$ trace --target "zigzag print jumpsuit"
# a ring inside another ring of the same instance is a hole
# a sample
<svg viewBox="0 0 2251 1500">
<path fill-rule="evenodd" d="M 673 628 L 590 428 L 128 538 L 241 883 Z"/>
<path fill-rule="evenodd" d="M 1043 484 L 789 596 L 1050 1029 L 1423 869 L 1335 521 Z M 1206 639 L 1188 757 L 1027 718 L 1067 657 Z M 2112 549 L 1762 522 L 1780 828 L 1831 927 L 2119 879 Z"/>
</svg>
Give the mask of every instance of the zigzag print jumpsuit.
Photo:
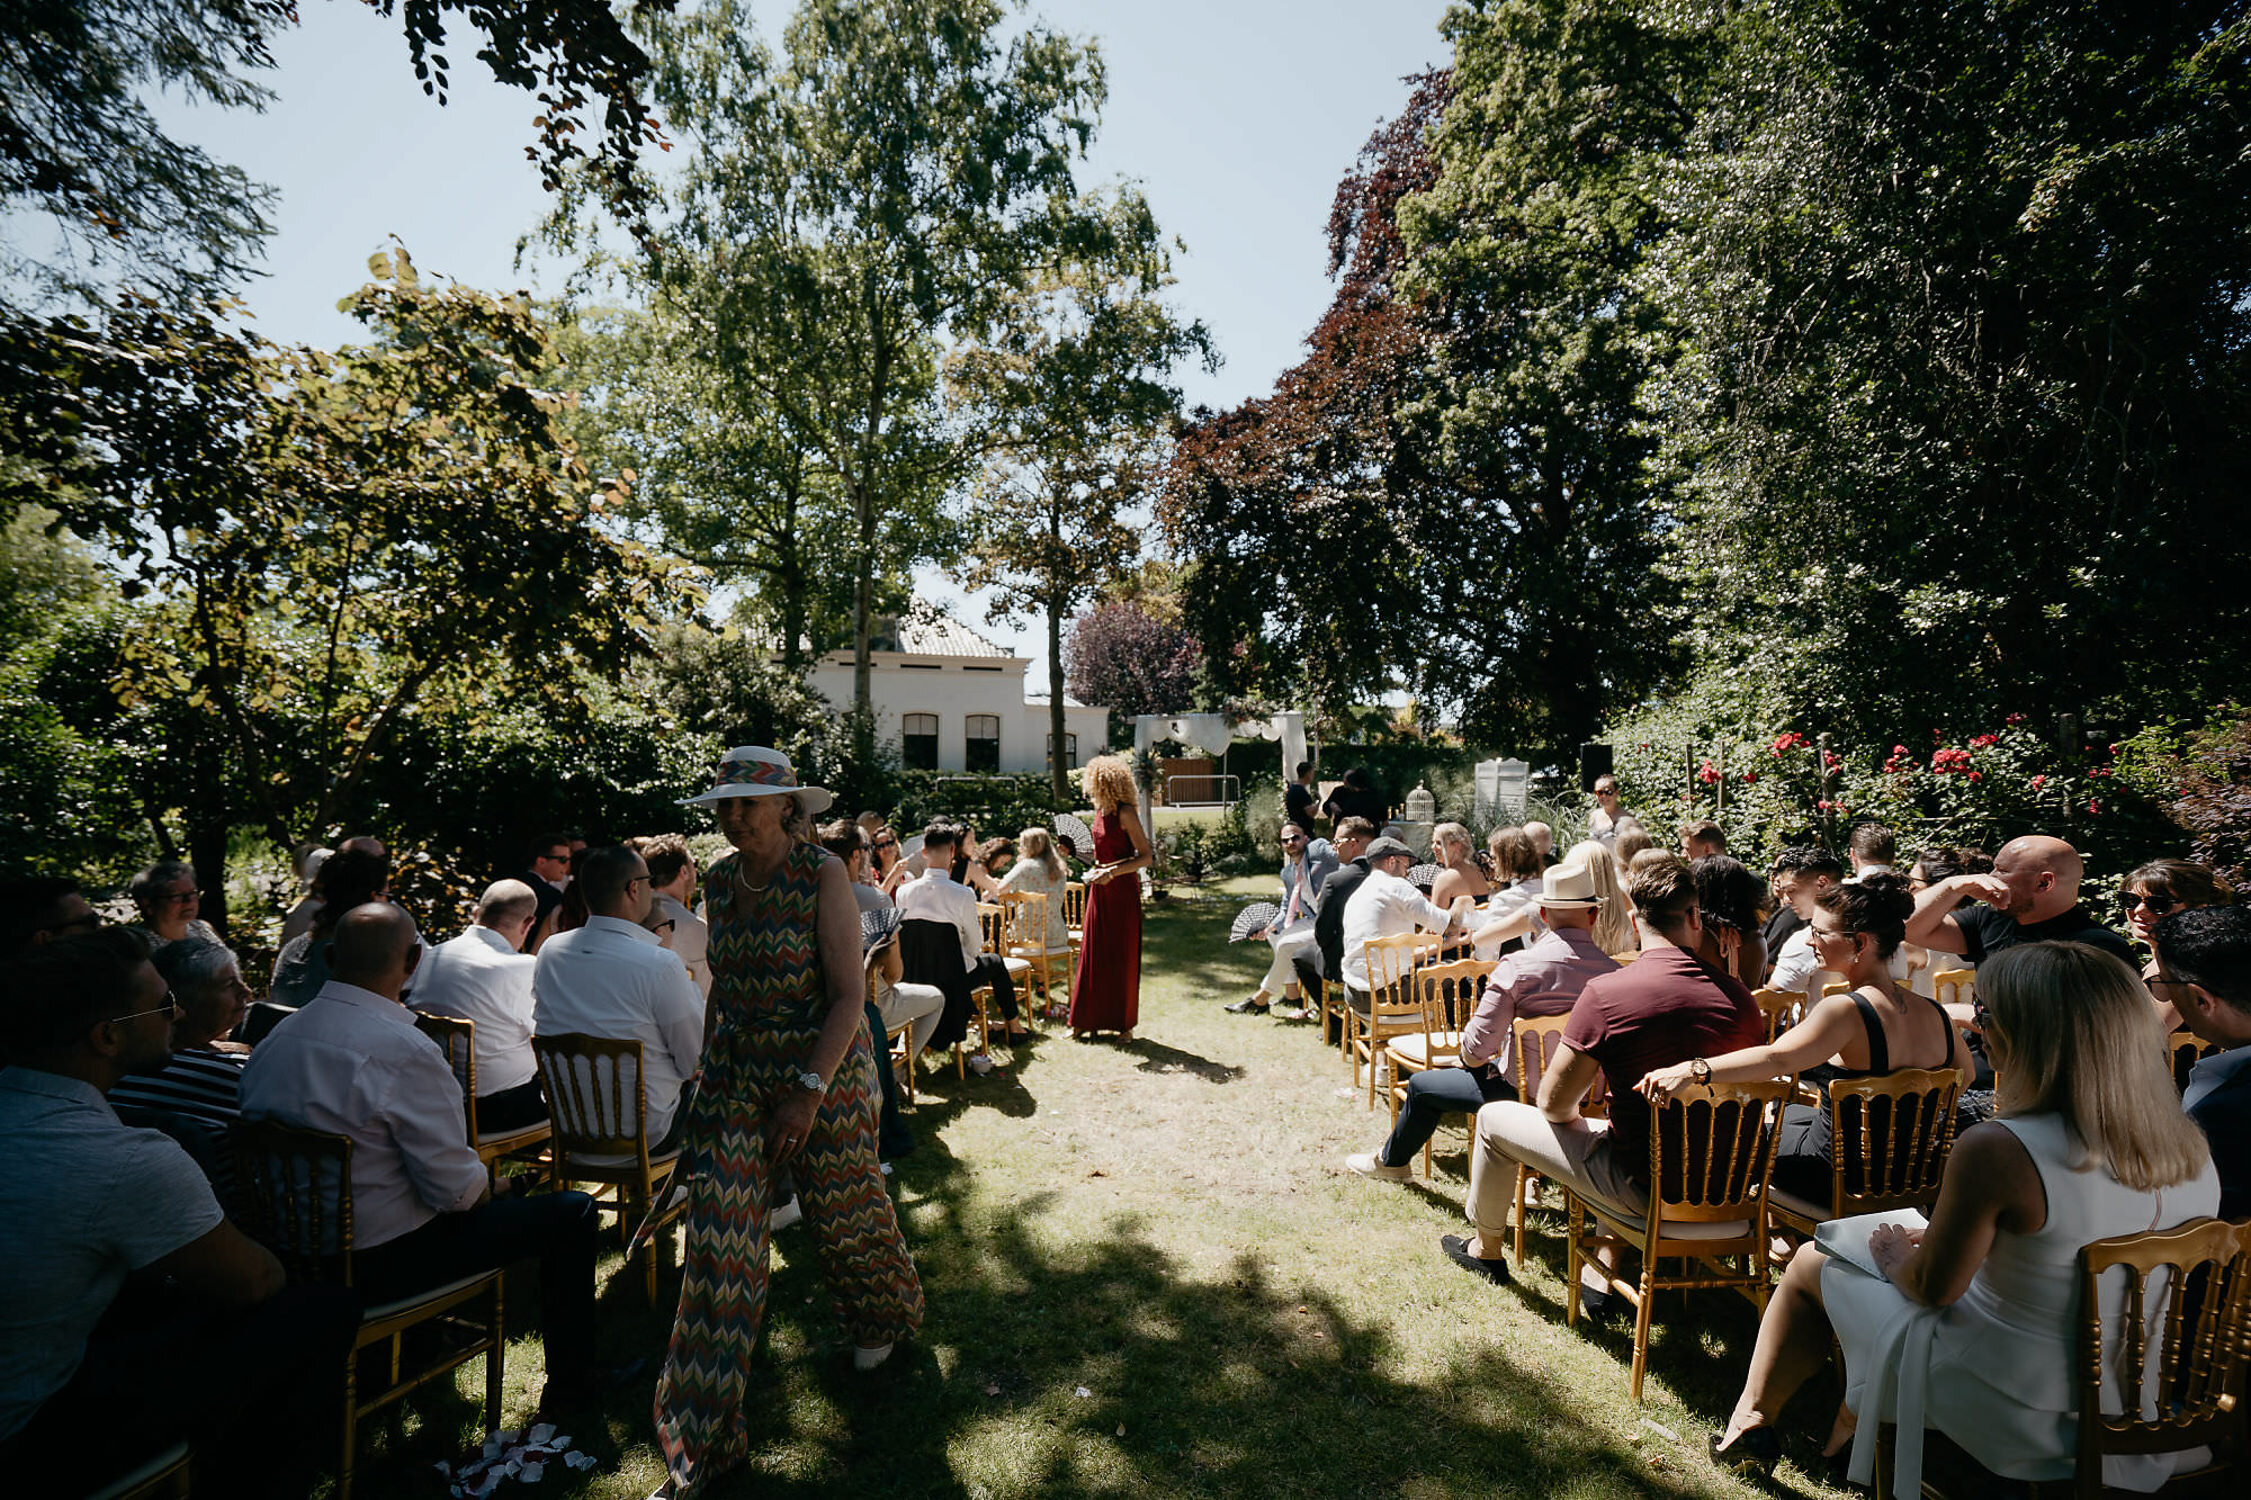
<svg viewBox="0 0 2251 1500">
<path fill-rule="evenodd" d="M 798 843 L 763 893 L 749 891 L 737 877 L 733 852 L 713 864 L 706 879 L 715 1022 L 685 1143 L 699 1174 L 689 1193 L 683 1288 L 654 1407 L 657 1435 L 670 1475 L 682 1489 L 732 1468 L 748 1456 L 749 1440 L 743 1412 L 749 1361 L 759 1333 L 768 1285 L 767 1213 L 773 1177 L 763 1138 L 769 1114 L 813 1055 L 825 1002 L 816 932 L 818 869 L 828 855 L 818 844 Z M 923 1292 L 881 1175 L 876 1151 L 877 1083 L 869 1036 L 863 1025 L 834 1077 L 791 1172 L 838 1318 L 857 1345 L 873 1346 L 909 1336 L 920 1326 Z"/>
</svg>

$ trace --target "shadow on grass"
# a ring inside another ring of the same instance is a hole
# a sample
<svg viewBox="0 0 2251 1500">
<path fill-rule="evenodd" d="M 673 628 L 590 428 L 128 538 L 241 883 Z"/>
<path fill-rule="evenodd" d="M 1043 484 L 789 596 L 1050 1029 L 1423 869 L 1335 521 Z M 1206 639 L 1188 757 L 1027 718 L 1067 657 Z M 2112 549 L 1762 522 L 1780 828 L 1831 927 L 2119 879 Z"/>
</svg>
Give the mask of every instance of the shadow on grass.
<svg viewBox="0 0 2251 1500">
<path fill-rule="evenodd" d="M 1244 1066 L 1220 1063 L 1197 1054 L 1137 1036 L 1125 1049 L 1141 1057 L 1136 1070 L 1145 1073 L 1189 1073 L 1211 1083 L 1224 1084 L 1244 1077 L 1248 1071 Z"/>
<path fill-rule="evenodd" d="M 1681 1450 L 1663 1451 L 1658 1465 L 1624 1434 L 1573 1411 L 1539 1369 L 1496 1341 L 1411 1379 L 1398 1372 L 1410 1360 L 1385 1321 L 1355 1320 L 1335 1298 L 1276 1284 L 1253 1252 L 1238 1253 L 1221 1271 L 1197 1274 L 1143 1233 L 1135 1216 L 1114 1217 L 1104 1238 L 1048 1249 L 1038 1227 L 1058 1195 L 1038 1192 L 1004 1206 L 976 1202 L 969 1168 L 939 1154 L 910 1164 L 909 1217 L 931 1312 L 922 1336 L 872 1382 L 850 1375 L 818 1275 L 802 1253 L 775 1276 L 776 1345 L 801 1345 L 788 1357 L 757 1356 L 749 1424 L 751 1466 L 714 1487 L 715 1496 L 826 1495 L 841 1485 L 872 1495 L 1211 1496 L 1671 1494 L 1720 1492 L 1727 1483 Z"/>
</svg>

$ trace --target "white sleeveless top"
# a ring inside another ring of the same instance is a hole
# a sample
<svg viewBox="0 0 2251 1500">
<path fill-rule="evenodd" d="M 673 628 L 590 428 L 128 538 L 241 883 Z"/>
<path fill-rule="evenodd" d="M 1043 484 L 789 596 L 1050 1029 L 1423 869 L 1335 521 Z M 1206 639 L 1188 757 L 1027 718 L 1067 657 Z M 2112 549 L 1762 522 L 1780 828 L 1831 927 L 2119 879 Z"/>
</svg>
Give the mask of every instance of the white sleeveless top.
<svg viewBox="0 0 2251 1500">
<path fill-rule="evenodd" d="M 2059 1115 L 2049 1114 L 2001 1119 L 2032 1157 L 2047 1196 L 2043 1228 L 2028 1235 L 2001 1230 L 1965 1294 L 1949 1308 L 1928 1308 L 1909 1302 L 1890 1283 L 1835 1260 L 1824 1269 L 1821 1291 L 1847 1360 L 1847 1404 L 1859 1417 L 1851 1473 L 1857 1483 L 1869 1483 L 1879 1422 L 1900 1422 L 1896 1494 L 1919 1497 L 1922 1428 L 1935 1425 L 1992 1472 L 2014 1479 L 2049 1480 L 2069 1477 L 2075 1468 L 2080 1248 L 2093 1240 L 2171 1226 L 2218 1210 L 2219 1179 L 2209 1159 L 2197 1178 L 2153 1193 L 2129 1189 L 2102 1167 L 2083 1166 L 2083 1153 Z M 2142 1493 L 2160 1487 L 2175 1468 L 2173 1455 L 2134 1455 L 2106 1460 L 2106 1484 Z M 2113 1335 L 2123 1310 L 2123 1281 L 2105 1288 L 2104 1329 Z M 2106 1409 L 2119 1408 L 2115 1374 L 2105 1377 Z M 2148 1306 L 2153 1320 L 2161 1305 L 2154 1281 Z"/>
</svg>

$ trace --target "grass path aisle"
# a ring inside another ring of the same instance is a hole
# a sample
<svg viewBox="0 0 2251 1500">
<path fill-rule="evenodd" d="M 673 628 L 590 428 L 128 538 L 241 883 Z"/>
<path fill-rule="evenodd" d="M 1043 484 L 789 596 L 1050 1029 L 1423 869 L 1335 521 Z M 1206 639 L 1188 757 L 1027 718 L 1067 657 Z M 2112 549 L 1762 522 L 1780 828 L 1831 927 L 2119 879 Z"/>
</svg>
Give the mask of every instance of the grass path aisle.
<svg viewBox="0 0 2251 1500">
<path fill-rule="evenodd" d="M 963 1084 L 937 1074 L 911 1118 L 920 1149 L 898 1164 L 897 1195 L 929 1297 L 925 1332 L 872 1381 L 852 1377 L 802 1230 L 779 1236 L 769 1329 L 753 1370 L 753 1464 L 719 1489 L 726 1496 L 902 1495 L 1012 1497 L 1144 1495 L 1473 1497 L 1751 1494 L 1702 1458 L 1703 1435 L 1732 1399 L 1756 1324 L 1747 1303 L 1706 1293 L 1685 1318 L 1677 1296 L 1663 1303 L 1645 1405 L 1627 1398 L 1625 1334 L 1578 1335 L 1562 1325 L 1560 1215 L 1551 1213 L 1512 1289 L 1483 1286 L 1438 1255 L 1438 1236 L 1459 1230 L 1464 1167 L 1457 1130 L 1442 1131 L 1436 1188 L 1370 1183 L 1340 1169 L 1346 1152 L 1373 1149 L 1389 1116 L 1335 1096 L 1347 1073 L 1310 1027 L 1221 1012 L 1254 985 L 1265 951 L 1223 942 L 1231 913 L 1271 882 L 1245 880 L 1150 907 L 1139 1040 L 1075 1044 L 1058 1024 L 1015 1065 Z M 576 1438 L 604 1464 L 563 1494 L 645 1497 L 658 1480 L 642 1380 Z M 607 1354 L 659 1354 L 669 1319 L 644 1307 L 637 1276 L 611 1274 L 602 1301 Z M 423 1493 L 451 1413 L 436 1412 L 369 1473 L 368 1494 Z M 521 1419 L 536 1388 L 536 1338 L 512 1349 L 510 1419 Z M 1807 1392 L 1793 1427 L 1824 1426 L 1830 1383 Z M 1779 1493 L 1829 1493 L 1785 1464 Z"/>
</svg>

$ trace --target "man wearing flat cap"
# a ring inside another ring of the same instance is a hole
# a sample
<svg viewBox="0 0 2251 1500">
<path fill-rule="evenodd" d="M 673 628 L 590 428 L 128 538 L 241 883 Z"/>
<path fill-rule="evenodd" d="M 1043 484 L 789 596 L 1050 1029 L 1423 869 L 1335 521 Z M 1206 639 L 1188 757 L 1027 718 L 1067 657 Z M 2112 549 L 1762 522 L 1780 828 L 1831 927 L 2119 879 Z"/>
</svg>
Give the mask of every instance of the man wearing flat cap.
<svg viewBox="0 0 2251 1500">
<path fill-rule="evenodd" d="M 1369 984 L 1364 947 L 1368 940 L 1427 930 L 1449 935 L 1459 931 L 1474 908 L 1474 899 L 1464 894 L 1449 908 L 1439 908 L 1404 878 L 1414 862 L 1413 850 L 1399 840 L 1387 836 L 1376 838 L 1367 847 L 1368 876 L 1352 894 L 1345 908 L 1343 966 L 1349 1005 L 1362 1018 L 1369 1013 Z"/>
</svg>

